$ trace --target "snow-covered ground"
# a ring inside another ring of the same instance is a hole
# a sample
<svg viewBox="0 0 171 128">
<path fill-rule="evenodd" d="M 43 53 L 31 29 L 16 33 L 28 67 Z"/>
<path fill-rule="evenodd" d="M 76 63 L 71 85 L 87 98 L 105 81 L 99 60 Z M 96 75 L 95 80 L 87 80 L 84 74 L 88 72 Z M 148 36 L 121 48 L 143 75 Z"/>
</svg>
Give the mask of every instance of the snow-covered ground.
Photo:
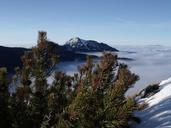
<svg viewBox="0 0 171 128">
<path fill-rule="evenodd" d="M 136 112 L 135 115 L 141 118 L 142 122 L 138 125 L 137 124 L 136 128 L 171 128 L 171 76 L 169 79 L 165 80 L 160 83 L 160 91 L 152 96 L 148 98 L 140 99 L 141 102 L 139 103 L 147 103 L 148 105 L 148 107 L 141 111 Z"/>
</svg>

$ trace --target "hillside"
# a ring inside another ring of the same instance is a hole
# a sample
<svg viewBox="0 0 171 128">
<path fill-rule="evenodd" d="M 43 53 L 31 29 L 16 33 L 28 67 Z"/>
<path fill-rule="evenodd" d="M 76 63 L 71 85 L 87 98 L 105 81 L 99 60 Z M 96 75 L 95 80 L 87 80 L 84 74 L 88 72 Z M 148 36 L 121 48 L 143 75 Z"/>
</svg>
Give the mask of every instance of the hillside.
<svg viewBox="0 0 171 128">
<path fill-rule="evenodd" d="M 148 107 L 141 111 L 136 112 L 135 114 L 139 117 L 140 117 L 142 121 L 136 128 L 167 128 L 171 126 L 171 78 L 164 80 L 159 84 L 160 86 L 160 91 L 152 96 L 148 98 L 141 99 L 137 102 L 141 103 L 139 104 L 146 103 L 148 104 Z"/>
<path fill-rule="evenodd" d="M 9 71 L 11 71 L 15 68 L 13 67 L 20 66 L 21 66 L 21 56 L 25 53 L 23 52 L 30 50 L 25 48 L 10 47 L 6 47 L 0 46 L 0 61 L 1 59 L 0 63 L 0 67 L 7 67 Z"/>
</svg>

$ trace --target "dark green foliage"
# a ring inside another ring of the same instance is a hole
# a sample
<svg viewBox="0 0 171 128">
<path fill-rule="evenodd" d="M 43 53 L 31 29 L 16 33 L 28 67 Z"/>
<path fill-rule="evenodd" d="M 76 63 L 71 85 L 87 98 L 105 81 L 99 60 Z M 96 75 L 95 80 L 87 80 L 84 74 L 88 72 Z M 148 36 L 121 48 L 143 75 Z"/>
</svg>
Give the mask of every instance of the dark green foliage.
<svg viewBox="0 0 171 128">
<path fill-rule="evenodd" d="M 39 32 L 38 45 L 26 53 L 22 58 L 23 65 L 22 69 L 17 68 L 15 69 L 16 73 L 13 79 L 13 84 L 17 87 L 16 92 L 10 95 L 8 91 L 8 82 L 5 68 L 0 69 L 0 125 L 4 127 L 21 128 L 124 128 L 129 127 L 128 121 L 135 118 L 132 113 L 135 109 L 136 105 L 132 98 L 125 98 L 125 92 L 140 78 L 128 69 L 127 65 L 118 63 L 117 56 L 110 53 L 104 53 L 99 63 L 95 65 L 91 57 L 87 57 L 86 63 L 82 66 L 78 68 L 78 73 L 73 76 L 69 76 L 61 72 L 52 73 L 55 66 L 58 61 L 58 56 L 54 55 L 53 46 L 47 43 L 46 32 Z M 54 81 L 50 86 L 47 82 L 47 78 L 49 75 L 53 75 Z"/>
<path fill-rule="evenodd" d="M 128 126 L 128 121 L 134 109 L 135 105 L 134 101 L 131 99 L 125 99 L 124 95 L 128 88 L 138 80 L 138 76 L 131 73 L 126 65 L 117 63 L 117 57 L 109 53 L 104 53 L 103 57 L 102 57 L 100 62 L 94 70 L 93 70 L 92 66 L 93 64 L 89 57 L 86 64 L 80 69 L 80 73 L 81 79 L 80 77 L 79 85 L 75 91 L 78 91 L 73 101 L 69 106 L 69 113 L 71 117 L 71 121 L 78 127 L 115 127 L 124 127 Z M 118 67 L 118 70 L 115 68 Z"/>
<path fill-rule="evenodd" d="M 7 72 L 6 68 L 0 68 L 0 127 L 5 127 L 3 128 L 7 127 L 6 128 L 11 126 L 10 113 L 9 99 L 8 84 L 9 84 L 7 78 Z"/>
</svg>

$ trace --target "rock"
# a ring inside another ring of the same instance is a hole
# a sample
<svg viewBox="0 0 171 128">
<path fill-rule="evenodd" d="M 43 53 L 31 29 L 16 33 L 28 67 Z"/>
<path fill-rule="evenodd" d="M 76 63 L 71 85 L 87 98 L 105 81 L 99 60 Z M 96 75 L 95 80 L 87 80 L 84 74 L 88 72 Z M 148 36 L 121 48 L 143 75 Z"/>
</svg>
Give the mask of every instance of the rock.
<svg viewBox="0 0 171 128">
<path fill-rule="evenodd" d="M 152 84 L 154 85 L 150 85 L 141 91 L 139 94 L 141 98 L 145 98 L 153 95 L 159 91 L 159 84 Z"/>
</svg>

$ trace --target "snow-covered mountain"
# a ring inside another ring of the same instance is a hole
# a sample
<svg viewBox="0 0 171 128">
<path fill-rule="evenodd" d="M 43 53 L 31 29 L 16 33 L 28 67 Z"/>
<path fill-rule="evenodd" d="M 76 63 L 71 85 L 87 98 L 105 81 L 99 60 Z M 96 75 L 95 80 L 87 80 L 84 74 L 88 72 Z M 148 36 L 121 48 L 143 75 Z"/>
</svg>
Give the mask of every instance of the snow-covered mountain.
<svg viewBox="0 0 171 128">
<path fill-rule="evenodd" d="M 117 49 L 110 46 L 104 43 L 100 43 L 96 41 L 92 40 L 85 40 L 78 38 L 80 37 L 75 37 L 73 38 L 72 38 L 68 41 L 66 42 L 64 46 L 69 50 L 79 52 L 99 52 L 108 51 L 112 51 L 116 52 L 118 51 Z"/>
<path fill-rule="evenodd" d="M 135 114 L 139 117 L 140 117 L 142 121 L 136 128 L 170 128 L 171 126 L 171 78 L 168 79 L 163 81 L 159 84 L 160 88 L 158 89 L 161 90 L 152 96 L 147 98 L 140 99 L 139 101 L 140 105 L 142 103 L 147 103 L 148 105 L 148 107 L 141 111 L 136 112 Z"/>
</svg>

